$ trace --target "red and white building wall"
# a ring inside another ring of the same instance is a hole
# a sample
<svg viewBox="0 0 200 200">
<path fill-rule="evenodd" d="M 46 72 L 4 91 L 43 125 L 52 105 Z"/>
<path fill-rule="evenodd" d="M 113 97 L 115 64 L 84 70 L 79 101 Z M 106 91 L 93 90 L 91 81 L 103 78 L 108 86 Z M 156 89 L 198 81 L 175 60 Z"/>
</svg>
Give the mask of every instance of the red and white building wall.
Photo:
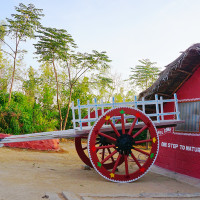
<svg viewBox="0 0 200 200">
<path fill-rule="evenodd" d="M 160 142 L 159 153 L 155 164 L 160 167 L 179 173 L 200 179 L 200 66 L 196 71 L 179 89 L 176 93 L 179 101 L 179 105 L 180 115 L 183 120 L 185 120 L 185 124 L 181 125 L 181 127 L 171 127 L 158 129 L 158 131 Z M 171 112 L 175 109 L 171 102 L 164 105 L 164 112 Z"/>
</svg>

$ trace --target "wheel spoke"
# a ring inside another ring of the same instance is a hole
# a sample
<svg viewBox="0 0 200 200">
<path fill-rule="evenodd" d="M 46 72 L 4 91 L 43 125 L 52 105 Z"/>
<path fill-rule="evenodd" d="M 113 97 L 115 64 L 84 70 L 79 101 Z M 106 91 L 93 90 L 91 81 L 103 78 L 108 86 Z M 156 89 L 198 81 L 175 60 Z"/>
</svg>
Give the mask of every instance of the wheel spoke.
<svg viewBox="0 0 200 200">
<path fill-rule="evenodd" d="M 142 169 L 142 167 L 139 162 L 133 154 L 132 152 L 131 155 L 131 156 L 134 160 L 140 169 L 141 167 Z"/>
<path fill-rule="evenodd" d="M 115 147 L 115 145 L 105 145 L 107 146 L 101 146 L 95 148 L 97 149 L 102 149 Z"/>
<path fill-rule="evenodd" d="M 124 118 L 124 114 L 122 114 L 121 117 L 122 130 L 122 134 L 125 134 L 125 127 Z"/>
<path fill-rule="evenodd" d="M 138 144 L 146 142 L 152 142 L 154 140 L 152 139 L 149 139 L 145 140 L 135 141 L 135 144 Z"/>
<path fill-rule="evenodd" d="M 129 175 L 128 162 L 127 155 L 125 155 L 125 168 L 126 176 L 130 176 Z"/>
<path fill-rule="evenodd" d="M 114 157 L 113 159 L 113 155 L 111 158 L 113 163 L 115 162 Z M 111 153 L 111 152 L 109 148 L 107 148 L 107 149 L 109 153 L 110 155 Z"/>
<path fill-rule="evenodd" d="M 105 154 L 105 149 L 103 149 L 102 154 L 102 160 L 104 160 Z"/>
<path fill-rule="evenodd" d="M 116 141 L 116 139 L 110 136 L 100 132 L 98 134 L 109 139 L 113 141 Z"/>
<path fill-rule="evenodd" d="M 112 172 L 113 174 L 115 172 L 119 162 L 122 156 L 123 155 L 119 154 L 114 166 Z"/>
<path fill-rule="evenodd" d="M 146 129 L 149 127 L 146 125 L 141 129 L 137 132 L 137 133 L 133 135 L 133 138 L 135 138 Z"/>
<path fill-rule="evenodd" d="M 148 156 L 150 156 L 150 154 L 144 151 L 137 148 L 135 148 L 133 149 L 139 152 Z"/>
<path fill-rule="evenodd" d="M 108 160 L 110 158 L 117 153 L 117 150 L 114 151 L 110 154 L 103 160 L 101 161 L 101 165 L 102 164 Z"/>
<path fill-rule="evenodd" d="M 83 151 L 87 149 L 89 147 L 85 146 L 87 147 L 82 148 Z M 95 145 L 100 144 L 100 142 L 96 142 Z"/>
<path fill-rule="evenodd" d="M 86 147 L 82 148 L 83 151 L 87 149 L 87 145 Z"/>
<path fill-rule="evenodd" d="M 95 145 L 98 144 L 100 144 L 100 142 L 96 142 Z"/>
<path fill-rule="evenodd" d="M 138 118 L 136 116 L 132 124 L 128 133 L 130 136 L 132 132 Z"/>
<path fill-rule="evenodd" d="M 120 134 L 110 119 L 108 121 L 112 127 L 114 131 L 119 138 Z"/>
</svg>

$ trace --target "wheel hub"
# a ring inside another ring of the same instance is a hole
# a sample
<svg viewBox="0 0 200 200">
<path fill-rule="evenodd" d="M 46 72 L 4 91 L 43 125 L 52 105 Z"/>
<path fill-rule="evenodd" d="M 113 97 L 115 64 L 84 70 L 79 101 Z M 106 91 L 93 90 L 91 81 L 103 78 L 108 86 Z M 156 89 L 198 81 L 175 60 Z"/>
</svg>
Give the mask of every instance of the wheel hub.
<svg viewBox="0 0 200 200">
<path fill-rule="evenodd" d="M 116 144 L 116 148 L 119 153 L 125 155 L 129 155 L 131 153 L 131 149 L 133 149 L 133 144 L 134 146 L 135 142 L 132 136 L 131 136 L 127 134 L 122 134 L 121 136 L 117 138 Z"/>
</svg>

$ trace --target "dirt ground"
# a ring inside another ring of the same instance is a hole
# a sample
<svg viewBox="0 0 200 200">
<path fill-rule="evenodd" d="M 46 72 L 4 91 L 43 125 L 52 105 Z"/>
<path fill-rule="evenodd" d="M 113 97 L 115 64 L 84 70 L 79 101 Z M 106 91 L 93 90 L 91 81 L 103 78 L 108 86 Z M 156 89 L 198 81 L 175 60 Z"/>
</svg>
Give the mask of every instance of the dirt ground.
<svg viewBox="0 0 200 200">
<path fill-rule="evenodd" d="M 47 152 L 19 149 L 5 148 L 7 147 L 0 148 L 0 200 L 42 200 L 46 192 L 51 192 L 60 193 L 63 191 L 68 191 L 76 193 L 103 194 L 129 194 L 131 195 L 145 192 L 148 193 L 174 193 L 178 192 L 183 193 L 194 193 L 199 192 L 199 189 L 184 183 L 150 172 L 136 182 L 121 184 L 123 183 L 117 183 L 109 182 L 101 177 L 93 170 L 83 170 L 82 168 L 83 164 L 76 152 L 73 141 L 61 142 L 62 151 L 56 152 Z"/>
</svg>

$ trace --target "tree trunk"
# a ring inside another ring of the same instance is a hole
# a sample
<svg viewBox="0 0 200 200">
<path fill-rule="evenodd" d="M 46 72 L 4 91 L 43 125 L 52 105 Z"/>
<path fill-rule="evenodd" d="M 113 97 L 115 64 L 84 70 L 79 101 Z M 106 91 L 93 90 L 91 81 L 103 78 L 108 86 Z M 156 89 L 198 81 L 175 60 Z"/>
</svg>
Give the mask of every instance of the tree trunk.
<svg viewBox="0 0 200 200">
<path fill-rule="evenodd" d="M 10 105 L 11 98 L 13 85 L 14 81 L 15 72 L 16 66 L 16 59 L 17 53 L 15 53 L 14 61 L 13 66 L 13 70 L 11 82 L 11 86 L 9 92 L 9 96 L 8 105 Z"/>
<path fill-rule="evenodd" d="M 70 94 L 68 103 L 67 112 L 65 118 L 64 125 L 63 126 L 63 130 L 65 130 L 68 118 L 70 106 L 72 94 L 72 85 L 70 88 Z"/>
<path fill-rule="evenodd" d="M 59 112 L 60 120 L 60 130 L 62 130 L 62 124 L 63 122 L 61 110 L 59 100 L 59 93 L 58 88 L 59 90 L 58 81 L 57 72 L 55 66 L 54 61 L 53 59 L 53 64 L 54 72 L 56 80 L 57 94 L 57 103 Z"/>
<path fill-rule="evenodd" d="M 20 41 L 20 35 L 18 38 L 18 33 L 16 33 L 16 42 L 15 51 L 12 52 L 14 52 L 14 56 L 13 71 L 12 75 L 11 86 L 9 92 L 9 96 L 8 105 L 10 105 L 11 98 L 13 85 L 15 73 L 16 66 L 16 62 L 18 50 L 18 46 Z"/>
</svg>

